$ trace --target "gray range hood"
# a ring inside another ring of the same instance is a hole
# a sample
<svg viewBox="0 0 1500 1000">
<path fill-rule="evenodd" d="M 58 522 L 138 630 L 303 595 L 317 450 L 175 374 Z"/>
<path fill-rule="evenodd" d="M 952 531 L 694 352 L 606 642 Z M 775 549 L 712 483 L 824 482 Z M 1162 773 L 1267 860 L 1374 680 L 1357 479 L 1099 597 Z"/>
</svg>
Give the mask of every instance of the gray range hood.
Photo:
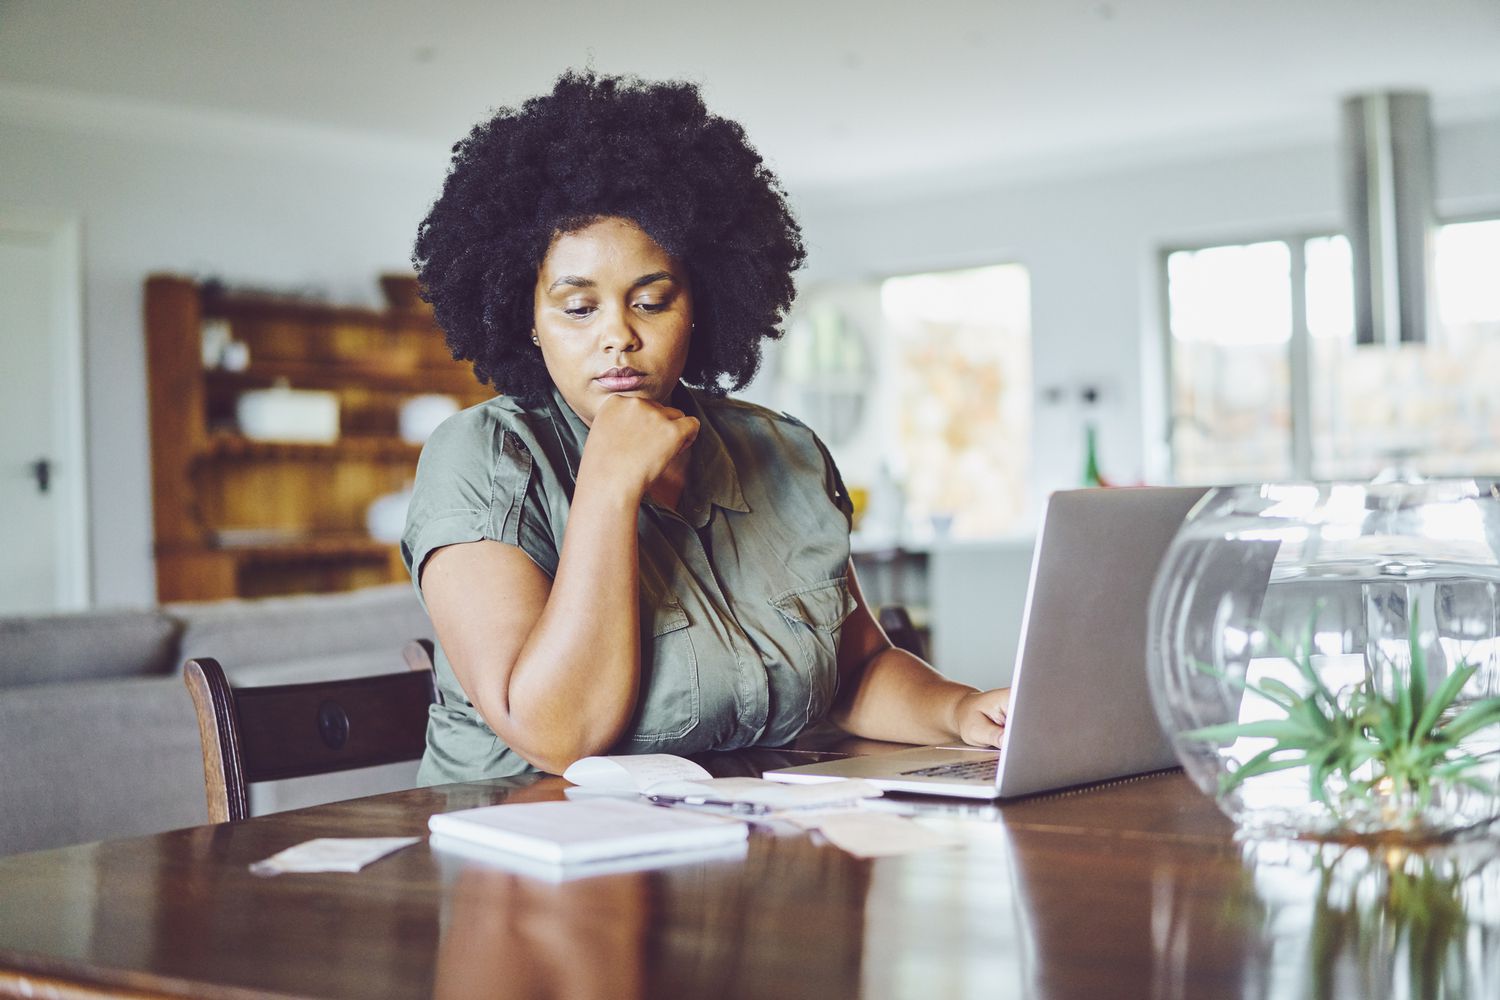
<svg viewBox="0 0 1500 1000">
<path fill-rule="evenodd" d="M 1429 99 L 1424 93 L 1384 93 L 1351 97 L 1343 103 L 1346 228 L 1353 256 L 1356 343 L 1390 346 L 1427 340 L 1429 324 L 1429 284 L 1432 271 L 1432 249 L 1436 223 Z"/>
</svg>

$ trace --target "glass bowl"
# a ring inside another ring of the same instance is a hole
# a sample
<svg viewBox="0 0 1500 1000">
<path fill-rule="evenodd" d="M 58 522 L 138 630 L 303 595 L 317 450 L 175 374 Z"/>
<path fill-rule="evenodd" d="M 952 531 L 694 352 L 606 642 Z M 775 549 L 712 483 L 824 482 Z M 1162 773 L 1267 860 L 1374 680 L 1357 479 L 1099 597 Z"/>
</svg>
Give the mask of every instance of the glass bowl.
<svg viewBox="0 0 1500 1000">
<path fill-rule="evenodd" d="M 1485 824 L 1500 814 L 1500 572 L 1500 488 L 1464 481 L 1263 485 L 1212 489 L 1189 514 L 1163 560 L 1151 597 L 1148 660 L 1154 706 L 1186 772 L 1249 835 L 1363 838 L 1438 839 Z"/>
</svg>

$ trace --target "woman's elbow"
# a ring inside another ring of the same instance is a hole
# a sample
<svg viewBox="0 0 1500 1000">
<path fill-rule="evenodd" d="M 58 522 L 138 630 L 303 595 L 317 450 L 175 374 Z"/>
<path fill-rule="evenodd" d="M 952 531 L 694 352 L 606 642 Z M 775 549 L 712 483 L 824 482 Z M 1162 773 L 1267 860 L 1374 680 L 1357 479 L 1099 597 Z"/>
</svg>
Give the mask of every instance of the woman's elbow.
<svg viewBox="0 0 1500 1000">
<path fill-rule="evenodd" d="M 528 719 L 524 714 L 511 711 L 489 715 L 482 706 L 476 706 L 487 723 L 502 741 L 535 768 L 547 773 L 561 774 L 573 763 L 582 758 L 606 752 L 620 737 L 619 727 L 595 725 L 587 726 L 579 725 L 580 719 L 570 720 L 571 724 L 547 725 L 544 721 Z"/>
</svg>

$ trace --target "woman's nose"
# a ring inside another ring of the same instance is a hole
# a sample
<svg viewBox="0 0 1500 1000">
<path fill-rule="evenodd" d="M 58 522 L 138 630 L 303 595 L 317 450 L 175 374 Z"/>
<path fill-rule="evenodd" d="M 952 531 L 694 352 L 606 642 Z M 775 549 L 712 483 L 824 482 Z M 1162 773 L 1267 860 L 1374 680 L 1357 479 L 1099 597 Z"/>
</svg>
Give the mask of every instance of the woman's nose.
<svg viewBox="0 0 1500 1000">
<path fill-rule="evenodd" d="M 600 331 L 601 345 L 606 351 L 611 350 L 619 352 L 636 350 L 641 344 L 626 312 L 611 311 L 606 317 Z"/>
</svg>

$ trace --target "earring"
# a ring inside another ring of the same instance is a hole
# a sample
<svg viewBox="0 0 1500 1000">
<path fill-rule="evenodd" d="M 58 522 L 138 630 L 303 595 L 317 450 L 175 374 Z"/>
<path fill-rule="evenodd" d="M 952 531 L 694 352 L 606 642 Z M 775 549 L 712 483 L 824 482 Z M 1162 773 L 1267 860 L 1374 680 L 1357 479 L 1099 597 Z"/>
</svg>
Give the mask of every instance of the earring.
<svg viewBox="0 0 1500 1000">
<path fill-rule="evenodd" d="M 531 341 L 534 345 L 539 346 L 539 340 L 537 335 L 534 332 L 531 337 Z"/>
</svg>

